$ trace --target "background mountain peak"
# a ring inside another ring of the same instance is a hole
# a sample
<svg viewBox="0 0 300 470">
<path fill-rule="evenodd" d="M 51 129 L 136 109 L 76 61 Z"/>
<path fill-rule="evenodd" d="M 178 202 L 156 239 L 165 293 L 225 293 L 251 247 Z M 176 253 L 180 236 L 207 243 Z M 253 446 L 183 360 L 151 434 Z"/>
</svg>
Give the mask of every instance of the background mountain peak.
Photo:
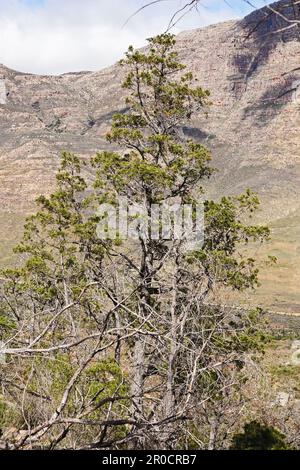
<svg viewBox="0 0 300 470">
<path fill-rule="evenodd" d="M 191 135 L 210 148 L 213 155 L 213 165 L 220 169 L 213 181 L 213 188 L 208 195 L 213 198 L 223 194 L 238 193 L 249 187 L 258 192 L 262 201 L 261 221 L 267 220 L 273 228 L 273 241 L 267 252 L 279 257 L 278 267 L 268 273 L 257 301 L 277 309 L 300 310 L 300 296 L 298 289 L 300 278 L 300 208 L 299 197 L 300 175 L 300 139 L 299 135 L 300 117 L 300 92 L 298 97 L 297 88 L 300 81 L 300 48 L 299 35 L 295 32 L 297 26 L 273 35 L 282 25 L 283 18 L 265 7 L 240 20 L 229 21 L 199 29 L 184 32 L 178 35 L 177 46 L 180 58 L 193 72 L 199 84 L 211 91 L 212 104 L 207 118 L 200 113 L 184 131 L 187 136 Z M 7 263 L 11 258 L 11 247 L 20 236 L 25 215 L 34 210 L 34 200 L 40 193 L 48 193 L 52 188 L 61 150 L 70 150 L 85 157 L 108 147 L 105 137 L 114 113 L 125 108 L 121 86 L 123 70 L 117 65 L 97 72 L 70 73 L 58 76 L 32 75 L 13 71 L 0 65 L 0 89 L 5 97 L 0 104 L 0 214 L 1 232 L 0 255 Z M 275 9 L 283 11 L 286 1 L 273 4 Z"/>
</svg>

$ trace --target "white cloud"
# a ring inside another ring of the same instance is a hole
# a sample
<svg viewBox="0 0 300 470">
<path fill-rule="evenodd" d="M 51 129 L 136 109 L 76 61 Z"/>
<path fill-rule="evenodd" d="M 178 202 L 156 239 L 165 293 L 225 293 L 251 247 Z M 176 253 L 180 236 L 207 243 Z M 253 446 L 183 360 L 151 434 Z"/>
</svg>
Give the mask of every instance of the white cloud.
<svg viewBox="0 0 300 470">
<path fill-rule="evenodd" d="M 9 67 L 26 72 L 54 74 L 70 71 L 89 70 L 97 70 L 113 63 L 122 56 L 128 45 L 143 46 L 146 37 L 152 36 L 164 30 L 173 11 L 182 4 L 182 0 L 165 1 L 160 5 L 153 6 L 133 18 L 123 27 L 124 23 L 131 13 L 145 2 L 141 0 L 29 0 L 0 0 L 0 62 Z M 209 2 L 207 7 L 202 7 L 199 13 L 190 14 L 179 24 L 176 31 L 201 26 L 236 17 L 235 12 L 224 4 L 221 8 L 209 8 Z"/>
</svg>

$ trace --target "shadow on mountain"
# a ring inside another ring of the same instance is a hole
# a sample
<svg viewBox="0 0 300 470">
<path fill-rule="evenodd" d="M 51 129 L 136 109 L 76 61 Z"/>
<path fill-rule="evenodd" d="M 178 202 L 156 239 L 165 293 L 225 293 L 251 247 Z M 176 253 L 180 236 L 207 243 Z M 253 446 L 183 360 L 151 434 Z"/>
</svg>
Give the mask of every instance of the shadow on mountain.
<svg viewBox="0 0 300 470">
<path fill-rule="evenodd" d="M 210 134 L 205 132 L 198 128 L 192 127 L 183 127 L 182 129 L 184 134 L 186 137 L 190 137 L 197 140 L 201 142 L 213 139 L 216 137 L 214 134 Z"/>
<path fill-rule="evenodd" d="M 252 115 L 255 117 L 254 124 L 259 127 L 262 127 L 266 125 L 281 112 L 283 107 L 292 101 L 293 94 L 296 90 L 295 83 L 298 77 L 294 75 L 288 75 L 283 82 L 272 86 L 268 88 L 261 97 L 259 101 L 245 108 L 243 119 L 245 119 Z"/>
<path fill-rule="evenodd" d="M 281 42 L 300 41 L 300 4 L 296 4 L 293 0 L 282 0 L 255 11 L 246 17 L 238 23 L 238 32 L 242 31 L 242 38 L 238 43 L 239 51 L 233 58 L 233 64 L 236 68 L 238 73 L 243 77 L 245 81 L 253 75 L 257 69 L 267 61 L 272 51 Z M 245 52 L 242 51 L 245 47 Z"/>
</svg>

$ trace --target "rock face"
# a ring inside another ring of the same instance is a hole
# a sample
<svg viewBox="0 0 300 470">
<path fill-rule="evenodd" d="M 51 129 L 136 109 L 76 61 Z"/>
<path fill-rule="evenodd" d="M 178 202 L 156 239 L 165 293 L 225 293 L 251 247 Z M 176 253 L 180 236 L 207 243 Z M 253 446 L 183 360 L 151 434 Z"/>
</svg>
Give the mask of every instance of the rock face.
<svg viewBox="0 0 300 470">
<path fill-rule="evenodd" d="M 282 309 L 300 310 L 300 293 L 298 289 L 300 282 L 300 134 L 300 31 L 297 26 L 286 30 L 284 19 L 266 7 L 239 21 L 231 21 L 178 34 L 177 45 L 180 58 L 194 74 L 200 84 L 211 91 L 212 104 L 207 118 L 203 115 L 197 116 L 190 127 L 184 129 L 185 135 L 191 135 L 211 148 L 214 158 L 213 165 L 220 170 L 209 185 L 209 195 L 216 198 L 221 194 L 238 193 L 249 187 L 258 192 L 262 201 L 261 220 L 267 220 L 274 229 L 274 238 L 267 252 L 279 256 L 279 265 L 264 280 L 264 287 L 259 294 L 258 301 Z M 24 215 L 32 210 L 35 197 L 39 194 L 49 192 L 53 185 L 55 171 L 61 150 L 70 150 L 82 155 L 89 155 L 108 147 L 104 137 L 109 127 L 113 113 L 124 108 L 123 92 L 120 88 L 123 71 L 117 65 L 98 72 L 69 73 L 59 76 L 41 76 L 19 73 L 0 65 L 0 211 L 2 259 L 9 258 L 8 248 L 20 232 Z M 287 16 L 291 14 L 282 1 L 273 6 Z"/>
<path fill-rule="evenodd" d="M 0 79 L 0 104 L 2 105 L 6 103 L 7 95 L 5 81 L 4 79 Z"/>
</svg>

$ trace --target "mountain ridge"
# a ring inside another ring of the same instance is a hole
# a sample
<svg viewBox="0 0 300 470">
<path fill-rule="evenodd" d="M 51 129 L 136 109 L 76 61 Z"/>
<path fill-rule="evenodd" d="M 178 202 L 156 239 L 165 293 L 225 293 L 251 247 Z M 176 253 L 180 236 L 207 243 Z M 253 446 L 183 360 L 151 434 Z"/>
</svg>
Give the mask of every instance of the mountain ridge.
<svg viewBox="0 0 300 470">
<path fill-rule="evenodd" d="M 180 58 L 193 73 L 202 87 L 211 90 L 212 105 L 208 110 L 208 118 L 203 114 L 197 115 L 189 127 L 184 129 L 185 134 L 201 141 L 212 150 L 213 164 L 219 171 L 210 183 L 208 189 L 208 197 L 242 192 L 247 186 L 257 191 L 262 201 L 261 219 L 272 225 L 274 241 L 267 249 L 280 258 L 279 267 L 263 279 L 266 286 L 258 296 L 258 301 L 267 305 L 300 309 L 300 295 L 297 288 L 300 280 L 300 244 L 298 240 L 300 221 L 299 185 L 300 181 L 300 139 L 298 130 L 300 125 L 300 92 L 298 103 L 297 82 L 300 78 L 300 44 L 298 31 L 289 30 L 276 34 L 272 34 L 283 26 L 283 20 L 265 7 L 240 20 L 233 20 L 181 33 L 177 36 L 177 48 Z M 41 193 L 49 193 L 53 187 L 55 173 L 62 150 L 74 151 L 84 157 L 109 147 L 105 139 L 114 112 L 124 110 L 124 92 L 120 86 L 124 72 L 117 64 L 96 72 L 72 72 L 61 75 L 38 75 L 19 72 L 0 65 L 0 82 L 5 85 L 4 103 L 0 104 L 0 221 L 2 228 L 0 244 L 0 257 L 9 262 L 11 245 L 18 239 L 24 217 L 34 209 L 34 199 Z M 272 4 L 284 11 L 285 1 Z M 267 17 L 267 23 L 261 20 Z"/>
</svg>

